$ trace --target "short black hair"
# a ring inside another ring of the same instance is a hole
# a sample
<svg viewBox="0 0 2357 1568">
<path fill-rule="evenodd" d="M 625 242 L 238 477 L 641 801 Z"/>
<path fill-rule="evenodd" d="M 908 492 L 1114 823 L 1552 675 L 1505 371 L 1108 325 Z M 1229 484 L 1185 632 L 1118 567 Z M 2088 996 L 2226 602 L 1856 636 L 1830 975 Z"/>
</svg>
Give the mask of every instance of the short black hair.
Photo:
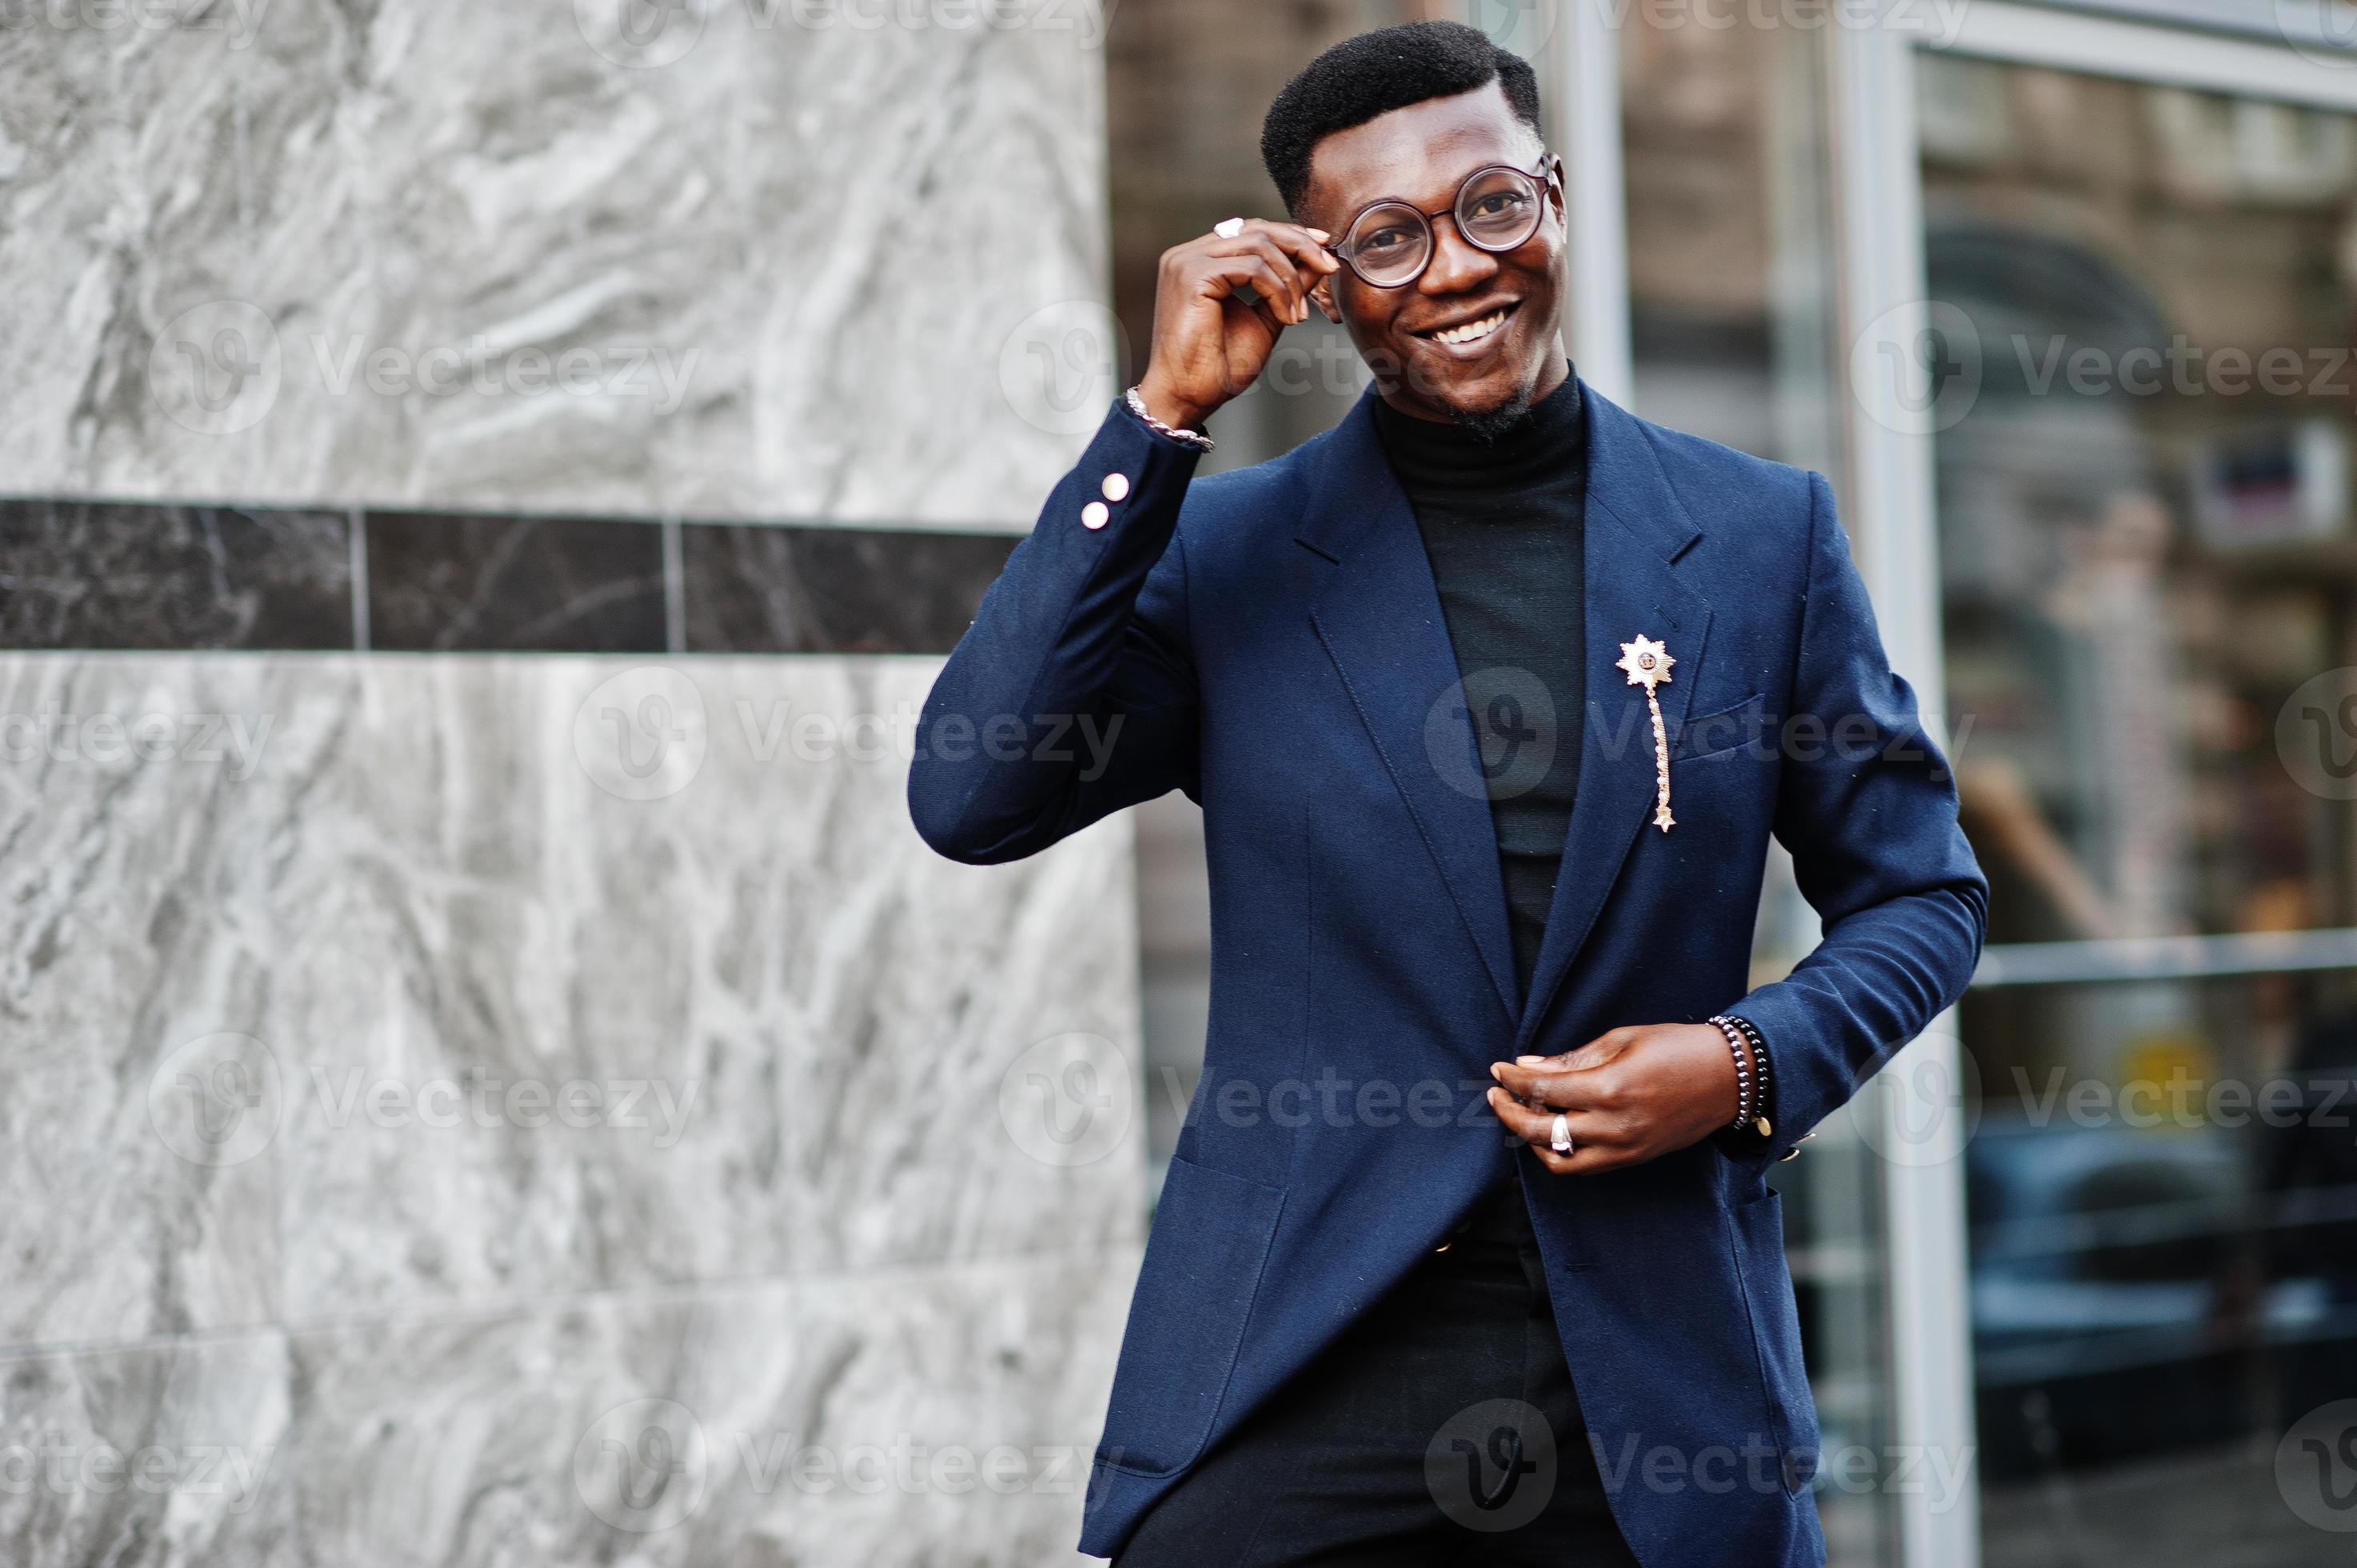
<svg viewBox="0 0 2357 1568">
<path fill-rule="evenodd" d="M 1288 211 L 1296 213 L 1309 184 L 1312 148 L 1326 136 L 1369 122 L 1381 114 L 1431 99 L 1457 95 L 1498 81 L 1513 113 L 1534 131 L 1541 131 L 1541 106 L 1535 73 L 1527 59 L 1496 44 L 1476 28 L 1452 21 L 1422 21 L 1362 33 L 1327 48 L 1283 88 L 1267 112 L 1260 141 L 1264 163 Z"/>
</svg>

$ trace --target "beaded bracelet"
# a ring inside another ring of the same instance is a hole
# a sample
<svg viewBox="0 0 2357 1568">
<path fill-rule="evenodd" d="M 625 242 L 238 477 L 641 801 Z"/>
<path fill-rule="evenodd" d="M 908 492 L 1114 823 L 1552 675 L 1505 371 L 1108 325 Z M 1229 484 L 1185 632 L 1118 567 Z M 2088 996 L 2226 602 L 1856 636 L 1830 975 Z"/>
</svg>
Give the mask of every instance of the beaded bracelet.
<svg viewBox="0 0 2357 1568">
<path fill-rule="evenodd" d="M 1746 1039 L 1731 1019 L 1723 1015 L 1711 1017 L 1707 1022 L 1718 1028 L 1727 1042 L 1732 1057 L 1738 1080 L 1738 1101 L 1737 1115 L 1729 1125 L 1734 1129 L 1742 1128 L 1752 1120 L 1755 1105 L 1750 1058 Z"/>
<path fill-rule="evenodd" d="M 1211 438 L 1197 431 L 1172 426 L 1153 416 L 1146 409 L 1139 389 L 1135 385 L 1125 392 L 1124 401 L 1129 411 L 1150 428 L 1162 435 L 1207 453 L 1213 450 L 1215 444 Z"/>
<path fill-rule="evenodd" d="M 1743 1032 L 1751 1048 L 1757 1077 L 1754 1131 L 1763 1137 L 1771 1136 L 1773 1129 L 1770 1117 L 1773 1105 L 1770 1055 L 1763 1036 L 1749 1020 L 1739 1016 L 1733 1016 L 1732 1020 Z"/>
<path fill-rule="evenodd" d="M 1772 1136 L 1773 1126 L 1767 1113 L 1770 1104 L 1770 1060 L 1762 1034 L 1746 1018 L 1722 1015 L 1708 1020 L 1721 1029 L 1738 1058 L 1739 1101 L 1738 1115 L 1732 1127 L 1748 1130 L 1762 1137 Z M 1744 1070 L 1747 1058 L 1757 1075 Z"/>
</svg>

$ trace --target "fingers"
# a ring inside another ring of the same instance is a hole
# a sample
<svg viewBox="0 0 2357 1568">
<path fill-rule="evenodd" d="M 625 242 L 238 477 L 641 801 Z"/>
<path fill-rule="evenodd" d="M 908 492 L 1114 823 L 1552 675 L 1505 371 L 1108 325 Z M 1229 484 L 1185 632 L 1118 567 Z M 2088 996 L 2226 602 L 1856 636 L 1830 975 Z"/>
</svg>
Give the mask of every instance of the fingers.
<svg viewBox="0 0 2357 1568">
<path fill-rule="evenodd" d="M 1565 1113 L 1574 1149 L 1568 1155 L 1552 1149 L 1555 1113 L 1523 1106 L 1500 1088 L 1488 1090 L 1489 1104 L 1509 1132 L 1529 1146 L 1551 1173 L 1562 1175 L 1591 1173 L 1628 1162 L 1608 1122 L 1591 1114 Z"/>
<path fill-rule="evenodd" d="M 1168 406 L 1189 410 L 1195 425 L 1244 391 L 1259 374 L 1286 327 L 1309 320 L 1309 291 L 1339 271 L 1341 263 L 1324 250 L 1325 232 L 1288 223 L 1251 220 L 1232 236 L 1204 235 L 1165 250 L 1157 272 L 1152 350 L 1145 380 L 1157 382 Z"/>
<path fill-rule="evenodd" d="M 1520 1102 L 1499 1089 L 1493 1088 L 1488 1091 L 1488 1101 L 1493 1112 L 1508 1130 L 1524 1142 L 1544 1148 L 1551 1144 L 1555 1112 L 1544 1111 Z M 1566 1119 L 1575 1144 L 1580 1141 L 1582 1117 L 1566 1112 Z"/>
<path fill-rule="evenodd" d="M 1566 1111 L 1609 1112 L 1619 1108 L 1623 1088 L 1620 1075 L 1609 1066 L 1575 1065 L 1576 1053 L 1543 1060 L 1543 1066 L 1526 1066 L 1520 1062 L 1493 1064 L 1492 1076 L 1513 1099 L 1534 1107 Z"/>
<path fill-rule="evenodd" d="M 1311 278 L 1304 275 L 1305 271 L 1285 249 L 1265 233 L 1248 231 L 1231 241 L 1215 241 L 1211 254 L 1218 256 L 1254 256 L 1267 265 L 1284 282 L 1287 298 L 1297 298 L 1306 294 Z"/>
<path fill-rule="evenodd" d="M 1493 1087 L 1488 1093 L 1488 1103 L 1510 1135 L 1529 1146 L 1553 1169 L 1555 1162 L 1568 1158 L 1552 1149 L 1553 1115 L 1540 1113 L 1518 1103 L 1500 1090 Z M 1577 1153 L 1577 1133 L 1571 1133 Z"/>
<path fill-rule="evenodd" d="M 1271 304 L 1278 318 L 1288 323 L 1307 319 L 1306 294 L 1310 281 L 1282 249 L 1264 237 L 1248 232 L 1231 241 L 1214 242 L 1217 248 L 1209 252 L 1208 277 L 1249 284 L 1259 296 Z"/>
<path fill-rule="evenodd" d="M 1245 235 L 1261 237 L 1285 252 L 1294 262 L 1318 274 L 1330 274 L 1340 270 L 1340 264 L 1327 247 L 1332 237 L 1325 231 L 1286 222 L 1247 221 Z"/>
<path fill-rule="evenodd" d="M 1273 317 L 1272 326 L 1297 323 L 1307 318 L 1308 310 L 1297 274 L 1279 271 L 1277 263 L 1255 252 L 1211 258 L 1201 276 L 1207 290 L 1216 297 L 1231 297 L 1248 285 L 1256 296 L 1255 306 Z"/>
<path fill-rule="evenodd" d="M 1200 255 L 1210 258 L 1255 258 L 1265 264 L 1279 285 L 1272 289 L 1253 282 L 1255 292 L 1275 304 L 1277 317 L 1289 323 L 1308 319 L 1309 289 L 1318 280 L 1339 270 L 1340 263 L 1322 247 L 1326 231 L 1291 224 L 1254 220 L 1232 239 L 1213 235 L 1195 242 Z M 1211 275 L 1230 276 L 1223 269 Z"/>
<path fill-rule="evenodd" d="M 1611 1030 L 1572 1051 L 1551 1056 L 1526 1055 L 1516 1058 L 1514 1062 L 1493 1064 L 1493 1077 L 1504 1071 L 1554 1075 L 1599 1069 L 1617 1059 L 1635 1043 L 1644 1031 L 1630 1026 Z"/>
</svg>

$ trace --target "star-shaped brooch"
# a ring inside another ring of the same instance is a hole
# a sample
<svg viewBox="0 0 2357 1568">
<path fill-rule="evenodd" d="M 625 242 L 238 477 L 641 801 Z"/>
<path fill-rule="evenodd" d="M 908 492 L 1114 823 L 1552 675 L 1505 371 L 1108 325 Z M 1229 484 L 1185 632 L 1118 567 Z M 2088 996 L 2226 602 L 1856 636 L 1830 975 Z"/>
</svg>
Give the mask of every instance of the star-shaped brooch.
<svg viewBox="0 0 2357 1568">
<path fill-rule="evenodd" d="M 1663 718 L 1656 693 L 1657 686 L 1671 680 L 1671 668 L 1676 661 L 1663 643 L 1641 635 L 1621 645 L 1622 656 L 1615 665 L 1627 674 L 1629 683 L 1644 687 L 1655 747 L 1658 800 L 1652 823 L 1665 832 L 1675 824 L 1670 803 L 1669 756 Z"/>
</svg>

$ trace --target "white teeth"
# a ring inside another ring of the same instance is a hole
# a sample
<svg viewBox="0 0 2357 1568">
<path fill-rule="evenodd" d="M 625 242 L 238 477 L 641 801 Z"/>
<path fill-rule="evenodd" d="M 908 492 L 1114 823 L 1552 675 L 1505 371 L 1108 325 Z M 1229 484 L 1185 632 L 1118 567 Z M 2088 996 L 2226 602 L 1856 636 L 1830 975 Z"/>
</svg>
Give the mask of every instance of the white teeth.
<svg viewBox="0 0 2357 1568">
<path fill-rule="evenodd" d="M 1505 310 L 1500 309 L 1482 318 L 1433 335 L 1436 341 L 1454 346 L 1476 341 L 1487 336 L 1500 326 L 1505 318 Z"/>
</svg>

